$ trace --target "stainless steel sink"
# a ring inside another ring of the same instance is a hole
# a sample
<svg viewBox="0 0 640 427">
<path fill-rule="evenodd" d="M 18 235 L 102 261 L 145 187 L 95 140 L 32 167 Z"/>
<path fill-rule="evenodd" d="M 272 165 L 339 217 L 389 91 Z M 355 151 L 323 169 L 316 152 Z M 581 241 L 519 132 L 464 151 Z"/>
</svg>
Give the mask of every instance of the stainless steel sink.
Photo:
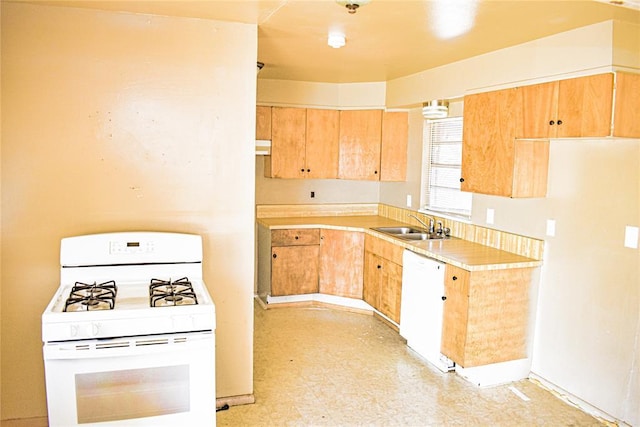
<svg viewBox="0 0 640 427">
<path fill-rule="evenodd" d="M 424 240 L 447 239 L 450 237 L 441 234 L 433 233 L 429 233 L 425 230 L 417 228 L 407 227 L 379 227 L 371 229 L 402 239 L 407 240 L 414 240 L 419 241 Z"/>
<path fill-rule="evenodd" d="M 398 235 L 403 235 L 411 233 L 423 233 L 426 231 L 421 229 L 409 227 L 379 227 L 377 228 L 373 228 L 373 230 L 389 234 Z"/>
</svg>

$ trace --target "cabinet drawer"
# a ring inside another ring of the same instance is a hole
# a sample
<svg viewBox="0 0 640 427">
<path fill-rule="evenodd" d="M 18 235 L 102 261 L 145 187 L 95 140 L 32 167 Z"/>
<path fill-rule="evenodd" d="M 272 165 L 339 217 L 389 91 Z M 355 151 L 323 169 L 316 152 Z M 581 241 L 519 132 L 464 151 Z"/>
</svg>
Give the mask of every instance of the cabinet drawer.
<svg viewBox="0 0 640 427">
<path fill-rule="evenodd" d="M 319 245 L 320 241 L 320 236 L 319 229 L 284 229 L 280 230 L 272 230 L 271 235 L 271 246 L 291 246 L 314 245 Z"/>
<path fill-rule="evenodd" d="M 402 266 L 403 251 L 402 247 L 373 236 L 366 235 L 365 240 L 365 251 L 371 252 L 397 264 Z"/>
</svg>

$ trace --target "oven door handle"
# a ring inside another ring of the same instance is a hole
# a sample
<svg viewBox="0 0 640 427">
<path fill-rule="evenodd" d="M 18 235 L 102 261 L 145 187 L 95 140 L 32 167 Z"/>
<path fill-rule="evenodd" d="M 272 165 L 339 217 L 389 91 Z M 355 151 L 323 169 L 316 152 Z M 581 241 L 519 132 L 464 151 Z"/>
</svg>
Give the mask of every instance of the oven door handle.
<svg viewBox="0 0 640 427">
<path fill-rule="evenodd" d="M 216 346 L 213 331 L 203 331 L 184 334 L 156 335 L 150 336 L 128 337 L 104 340 L 87 340 L 45 343 L 43 347 L 44 359 L 49 360 L 80 359 L 131 356 L 181 351 L 193 351 L 201 349 L 209 349 Z"/>
</svg>

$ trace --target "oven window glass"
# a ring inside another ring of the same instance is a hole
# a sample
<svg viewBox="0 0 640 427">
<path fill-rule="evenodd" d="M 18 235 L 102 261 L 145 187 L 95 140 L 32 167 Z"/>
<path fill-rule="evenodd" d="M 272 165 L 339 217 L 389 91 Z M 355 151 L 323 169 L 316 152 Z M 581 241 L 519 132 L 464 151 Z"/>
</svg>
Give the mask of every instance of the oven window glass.
<svg viewBox="0 0 640 427">
<path fill-rule="evenodd" d="M 185 412 L 190 411 L 190 374 L 188 365 L 182 365 L 92 373 L 76 374 L 75 378 L 78 424 L 123 420 Z"/>
</svg>

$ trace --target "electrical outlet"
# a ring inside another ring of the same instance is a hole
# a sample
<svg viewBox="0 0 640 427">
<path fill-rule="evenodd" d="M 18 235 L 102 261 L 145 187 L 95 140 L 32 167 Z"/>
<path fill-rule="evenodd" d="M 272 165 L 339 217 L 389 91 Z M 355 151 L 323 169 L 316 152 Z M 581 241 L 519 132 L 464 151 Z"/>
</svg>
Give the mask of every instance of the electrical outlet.
<svg viewBox="0 0 640 427">
<path fill-rule="evenodd" d="M 311 191 L 310 194 L 310 198 L 315 198 L 315 191 Z"/>
<path fill-rule="evenodd" d="M 406 203 L 407 207 L 411 208 L 412 206 L 412 197 L 409 193 L 406 197 Z"/>
<path fill-rule="evenodd" d="M 556 236 L 555 235 L 556 229 L 556 221 L 552 219 L 548 219 L 546 225 L 546 235 L 552 237 Z"/>
<path fill-rule="evenodd" d="M 625 226 L 625 235 L 624 246 L 628 248 L 636 249 L 638 248 L 639 228 L 632 226 Z"/>
<path fill-rule="evenodd" d="M 493 224 L 494 222 L 494 209 L 490 208 L 487 208 L 486 215 L 486 223 L 489 224 Z"/>
</svg>

